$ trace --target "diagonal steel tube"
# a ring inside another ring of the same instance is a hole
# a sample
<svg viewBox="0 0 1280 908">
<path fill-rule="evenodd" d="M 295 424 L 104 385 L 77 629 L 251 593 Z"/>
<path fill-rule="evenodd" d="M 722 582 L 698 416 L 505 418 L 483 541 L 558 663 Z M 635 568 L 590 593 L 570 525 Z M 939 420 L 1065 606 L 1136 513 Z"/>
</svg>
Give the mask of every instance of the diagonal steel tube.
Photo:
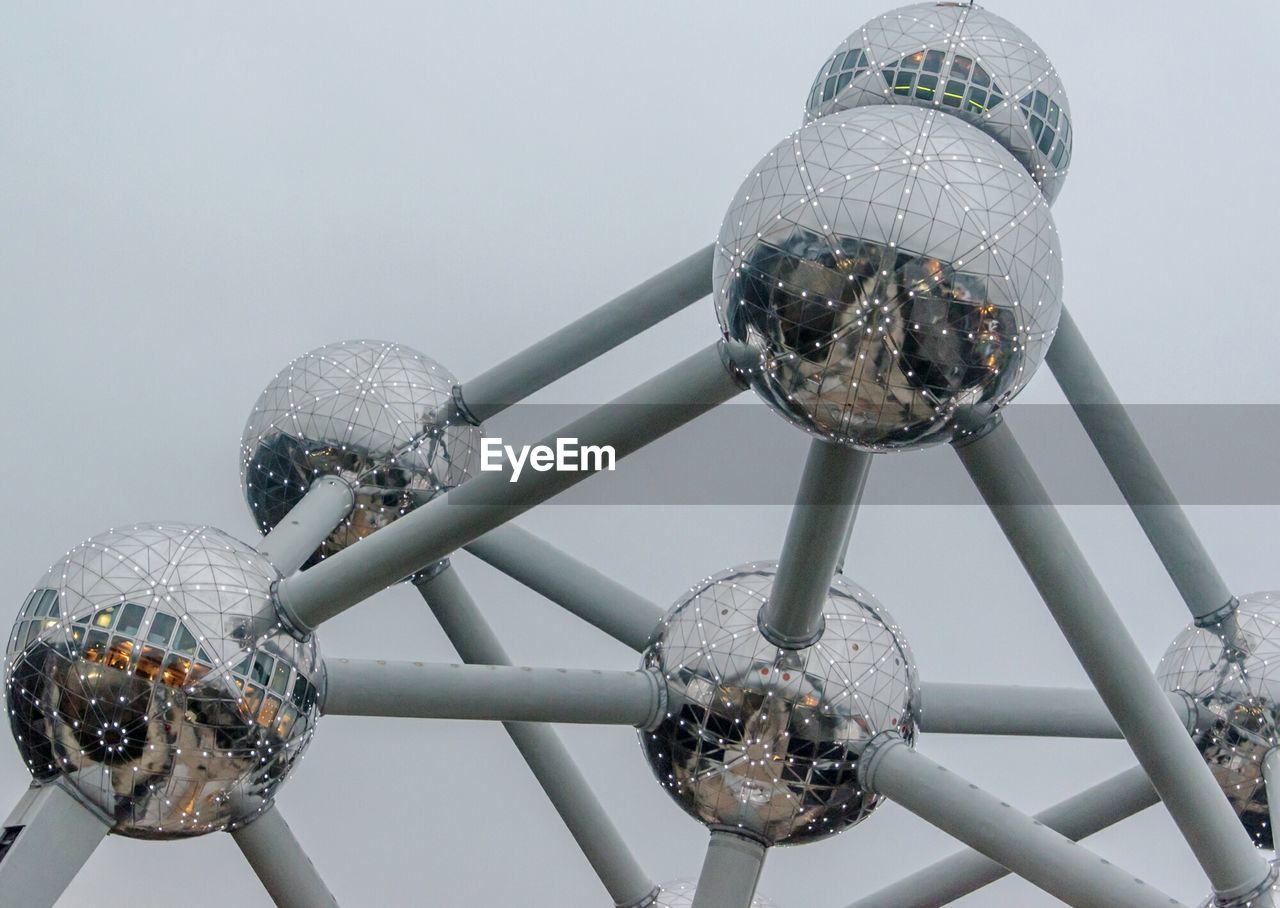
<svg viewBox="0 0 1280 908">
<path fill-rule="evenodd" d="M 513 524 L 505 524 L 464 545 L 467 551 L 607 634 L 637 651 L 643 651 L 665 612 L 655 604 L 527 531 Z"/>
<path fill-rule="evenodd" d="M 986 434 L 955 449 L 1063 633 L 1220 897 L 1227 898 L 1246 896 L 1267 880 L 1269 864 L 1256 850 L 1126 628 L 1048 496 L 1007 425 L 1001 422 Z"/>
<path fill-rule="evenodd" d="M 722 829 L 713 828 L 691 908 L 750 908 L 766 854 L 766 846 L 759 841 Z"/>
<path fill-rule="evenodd" d="M 921 687 L 920 730 L 931 733 L 1099 738 L 1122 738 L 1120 730 L 1095 689 L 1085 689 L 933 682 L 922 682 Z M 1174 692 L 1167 695 L 1187 730 L 1195 729 L 1199 712 L 1186 693 Z"/>
<path fill-rule="evenodd" d="M 250 823 L 233 830 L 231 835 L 278 908 L 322 908 L 338 904 L 277 808 L 272 805 Z"/>
<path fill-rule="evenodd" d="M 1159 799 L 1142 767 L 1133 767 L 1034 815 L 1035 821 L 1073 841 L 1079 841 L 1157 803 Z M 976 851 L 970 850 L 956 853 L 908 877 L 852 903 L 846 908 L 939 908 L 1008 875 L 1008 868 Z"/>
<path fill-rule="evenodd" d="M 304 496 L 274 528 L 257 544 L 257 550 L 267 558 L 282 576 L 288 576 L 297 571 L 320 545 L 350 513 L 355 503 L 354 492 L 350 484 L 337 477 L 325 476 L 314 481 Z"/>
<path fill-rule="evenodd" d="M 859 783 L 895 802 L 1075 908 L 1168 908 L 1179 903 L 1053 830 L 914 751 L 895 732 L 878 735 L 859 757 Z"/>
<path fill-rule="evenodd" d="M 53 906 L 111 828 L 111 822 L 97 810 L 87 807 L 58 783 L 38 784 L 33 783 L 0 828 L 0 905 L 27 908 Z"/>
<path fill-rule="evenodd" d="M 645 728 L 662 716 L 664 688 L 654 673 L 646 671 L 599 671 L 475 664 L 464 665 L 398 661 L 325 659 L 328 678 L 324 710 L 326 715 L 369 716 L 628 725 Z"/>
<path fill-rule="evenodd" d="M 554 730 L 550 726 L 520 722 L 505 722 L 504 726 L 616 905 L 630 907 L 648 904 L 658 889 L 643 872 Z M 510 665 L 508 656 L 451 566 L 428 578 L 415 581 L 424 599 L 462 659 L 471 664 Z"/>
<path fill-rule="evenodd" d="M 455 402 L 459 415 L 477 425 L 711 293 L 712 245 L 699 250 L 685 259 L 455 389 Z"/>
<path fill-rule="evenodd" d="M 759 630 L 769 642 L 786 649 L 798 649 L 814 644 L 822 634 L 822 610 L 829 592 L 832 578 L 842 557 L 847 528 L 851 527 L 872 455 L 841 444 L 815 439 L 810 445 L 779 561 L 776 578 L 768 599 L 759 611 Z"/>
<path fill-rule="evenodd" d="M 1046 361 L 1092 442 L 1197 623 L 1213 623 L 1229 615 L 1236 601 L 1194 530 L 1150 452 L 1101 369 L 1070 314 L 1064 309 Z"/>
<path fill-rule="evenodd" d="M 510 482 L 507 471 L 485 473 L 418 508 L 351 547 L 279 583 L 276 603 L 284 619 L 303 634 L 367 597 L 442 558 L 463 545 L 585 479 L 590 473 L 556 471 L 524 473 L 520 482 Z M 736 370 L 726 362 L 733 350 L 717 342 L 600 408 L 592 411 L 542 442 L 554 448 L 556 437 L 573 437 L 585 444 L 613 447 L 619 460 L 743 391 Z"/>
</svg>

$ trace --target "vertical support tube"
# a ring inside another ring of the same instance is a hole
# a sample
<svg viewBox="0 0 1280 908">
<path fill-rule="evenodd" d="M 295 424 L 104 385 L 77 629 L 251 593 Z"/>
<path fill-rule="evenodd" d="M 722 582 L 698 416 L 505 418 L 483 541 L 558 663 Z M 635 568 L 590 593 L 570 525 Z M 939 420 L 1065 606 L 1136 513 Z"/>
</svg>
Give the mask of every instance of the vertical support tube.
<svg viewBox="0 0 1280 908">
<path fill-rule="evenodd" d="M 692 908 L 751 908 L 766 853 L 766 846 L 759 841 L 725 830 L 713 829 L 695 893 Z"/>
<path fill-rule="evenodd" d="M 503 725 L 617 906 L 642 906 L 657 892 L 657 887 L 643 872 L 554 730 L 547 726 L 521 722 L 508 722 Z M 432 577 L 416 581 L 420 593 L 464 662 L 495 665 L 511 665 L 508 656 L 451 566 Z"/>
<path fill-rule="evenodd" d="M 1270 871 L 1266 860 L 1258 853 L 1116 611 L 1055 508 L 1007 425 L 1002 422 L 982 437 L 956 448 L 957 453 L 1085 670 L 1220 897 L 1227 898 L 1246 896 L 1265 881 Z"/>
<path fill-rule="evenodd" d="M 25 908 L 46 908 L 53 906 L 108 832 L 111 824 L 100 814 L 84 806 L 57 783 L 32 784 L 6 820 L 0 835 L 0 904 Z"/>
<path fill-rule="evenodd" d="M 1269 820 L 1277 849 L 1280 849 L 1280 748 L 1274 748 L 1269 751 L 1264 759 L 1263 768 L 1263 776 L 1268 800 Z"/>
<path fill-rule="evenodd" d="M 282 576 L 286 577 L 298 570 L 333 530 L 350 514 L 355 502 L 353 488 L 345 481 L 332 475 L 315 479 L 304 496 L 258 545 L 257 550 L 269 560 Z"/>
<path fill-rule="evenodd" d="M 911 749 L 893 732 L 876 737 L 859 759 L 859 781 L 871 790 L 881 794 L 1075 908 L 1168 908 L 1179 903 L 1079 845 Z"/>
<path fill-rule="evenodd" d="M 665 613 L 655 604 L 516 525 L 507 523 L 464 545 L 467 551 L 617 640 L 638 651 L 643 651 Z"/>
<path fill-rule="evenodd" d="M 858 899 L 846 908 L 938 908 L 973 892 L 1008 875 L 1009 869 L 975 851 L 960 851 L 879 891 Z M 1079 841 L 1157 803 L 1159 799 L 1142 767 L 1134 767 L 1034 815 L 1034 819 L 1073 841 Z"/>
<path fill-rule="evenodd" d="M 273 804 L 253 821 L 232 831 L 231 835 L 278 908 L 336 908 L 337 903 L 277 808 Z"/>
<path fill-rule="evenodd" d="M 772 592 L 758 614 L 761 634 L 774 645 L 789 649 L 799 649 L 814 644 L 822 634 L 822 612 L 837 565 L 841 558 L 847 530 L 853 519 L 872 455 L 841 444 L 816 439 L 811 442 L 785 539 Z"/>
<path fill-rule="evenodd" d="M 712 260 L 714 249 L 712 245 L 699 250 L 685 259 L 455 389 L 455 399 L 460 415 L 477 425 L 711 293 Z"/>
<path fill-rule="evenodd" d="M 449 555 L 456 549 L 592 475 L 586 472 L 555 471 L 524 473 L 519 482 L 511 482 L 507 471 L 483 473 L 421 506 L 344 551 L 282 581 L 277 587 L 276 606 L 290 626 L 304 633 L 378 591 Z M 606 405 L 597 408 L 541 442 L 554 448 L 558 437 L 576 437 L 581 443 L 613 447 L 618 460 L 742 392 L 744 387 L 728 359 L 738 353 L 729 344 L 713 344 Z"/>
<path fill-rule="evenodd" d="M 858 484 L 853 494 L 854 504 L 841 541 L 839 545 L 839 553 L 836 566 L 836 572 L 843 572 L 847 558 L 848 551 L 857 521 L 858 512 L 861 505 L 869 473 L 869 464 L 860 471 Z"/>
<path fill-rule="evenodd" d="M 1222 578 L 1157 465 L 1069 313 L 1064 309 L 1046 361 L 1100 456 L 1198 624 L 1212 624 L 1224 618 L 1234 608 L 1236 600 Z"/>
</svg>

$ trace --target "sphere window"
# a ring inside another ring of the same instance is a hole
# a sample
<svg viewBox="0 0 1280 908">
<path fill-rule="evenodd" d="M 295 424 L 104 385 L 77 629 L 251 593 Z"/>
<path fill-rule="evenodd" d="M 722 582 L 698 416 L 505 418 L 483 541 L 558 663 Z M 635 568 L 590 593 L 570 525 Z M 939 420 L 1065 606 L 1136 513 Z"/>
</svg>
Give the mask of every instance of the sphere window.
<svg viewBox="0 0 1280 908">
<path fill-rule="evenodd" d="M 1064 167 L 1070 159 L 1072 133 L 1069 119 L 1058 104 L 1041 91 L 1037 90 L 1029 93 L 1021 98 L 1020 105 L 1028 121 L 1028 128 L 1038 150 L 1048 157 L 1054 168 Z"/>
<path fill-rule="evenodd" d="M 936 51 L 919 51 L 884 67 L 882 74 L 886 84 L 899 96 L 912 96 L 954 108 L 959 108 L 977 113 L 985 113 L 1004 101 L 1005 95 L 995 84 L 991 76 L 980 64 L 968 57 L 958 55 L 952 60 L 942 97 L 937 98 L 937 90 L 945 52 Z"/>
<path fill-rule="evenodd" d="M 814 82 L 809 96 L 808 107 L 811 108 L 822 102 L 828 101 L 849 85 L 852 80 L 869 69 L 869 60 L 861 48 L 853 48 L 845 52 L 837 52 L 825 67 L 821 69 Z"/>
</svg>

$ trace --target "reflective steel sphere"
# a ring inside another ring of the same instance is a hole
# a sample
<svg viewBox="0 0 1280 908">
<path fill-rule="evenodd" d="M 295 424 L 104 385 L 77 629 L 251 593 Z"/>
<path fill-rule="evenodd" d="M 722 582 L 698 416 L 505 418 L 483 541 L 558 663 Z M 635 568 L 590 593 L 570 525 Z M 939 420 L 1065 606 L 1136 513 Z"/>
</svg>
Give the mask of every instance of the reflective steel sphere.
<svg viewBox="0 0 1280 908">
<path fill-rule="evenodd" d="M 1187 692 L 1212 721 L 1203 721 L 1194 736 L 1199 749 L 1248 832 L 1261 848 L 1274 848 L 1265 783 L 1262 775 L 1263 759 L 1280 740 L 1280 592 L 1260 592 L 1241 597 L 1234 621 L 1226 631 L 1188 626 L 1174 641 L 1159 663 L 1158 678 L 1166 690 Z"/>
<path fill-rule="evenodd" d="M 1068 102 L 1061 80 L 1045 53 L 1023 32 L 1004 19 L 980 8 L 951 2 L 928 2 L 903 7 L 876 17 L 849 36 L 822 65 L 806 102 L 806 122 L 840 111 L 869 105 L 896 104 L 925 107 L 963 118 L 997 139 L 1029 171 L 1051 204 L 1060 190 L 1070 164 L 1073 137 Z"/>
<path fill-rule="evenodd" d="M 445 490 L 458 485 L 476 471 L 482 430 L 464 422 L 441 422 L 450 411 L 456 378 L 436 361 L 403 345 L 364 340 L 328 345 L 301 356 L 277 375 L 260 395 L 242 436 L 241 480 L 246 499 L 262 531 L 267 533 L 303 497 L 313 479 L 322 475 L 340 475 L 356 489 L 356 505 L 347 521 L 333 532 L 306 563 L 312 564 L 350 545 Z"/>
<path fill-rule="evenodd" d="M 765 641 L 757 627 L 757 613 L 771 592 L 777 564 L 761 562 L 726 570 L 693 587 L 668 613 L 644 655 L 642 664 L 661 673 L 667 682 L 668 711 L 657 727 L 639 732 L 641 743 L 658 780 L 684 810 L 705 824 L 750 834 L 769 844 L 797 844 L 829 836 L 862 821 L 880 800 L 857 784 L 857 754 L 863 744 L 880 731 L 897 730 L 910 744 L 914 741 L 919 688 L 912 656 L 894 621 L 871 594 L 837 574 L 824 609 L 825 629 L 819 642 L 801 651 L 783 650 Z"/>
<path fill-rule="evenodd" d="M 1266 886 L 1261 892 L 1240 898 L 1222 899 L 1212 895 L 1200 903 L 1197 908 L 1280 908 L 1280 862 L 1273 861 L 1269 880 Z"/>
<path fill-rule="evenodd" d="M 698 882 L 694 880 L 678 880 L 661 884 L 659 893 L 655 901 L 650 904 L 650 908 L 692 908 Z M 751 900 L 751 908 L 777 908 L 776 903 L 757 896 Z"/>
<path fill-rule="evenodd" d="M 919 108 L 880 106 L 838 113 L 808 125 L 782 142 L 753 169 L 732 203 L 719 233 L 713 275 L 716 309 L 724 335 L 760 350 L 760 365 L 749 377 L 759 396 L 791 422 L 816 434 L 868 450 L 920 447 L 980 428 L 1029 381 L 1046 352 L 1061 311 L 1062 271 L 1057 237 L 1046 202 L 1026 173 L 995 140 L 957 118 Z"/>
<path fill-rule="evenodd" d="M 115 819 L 113 832 L 143 839 L 175 838 L 232 828 L 254 818 L 270 801 L 310 741 L 324 696 L 325 674 L 314 637 L 304 644 L 280 630 L 271 601 L 271 584 L 280 576 L 266 559 L 241 542 L 209 527 L 165 524 L 108 531 L 77 546 L 50 569 L 23 603 L 6 649 L 6 686 L 10 722 L 22 757 L 37 780 L 63 780 Z"/>
</svg>

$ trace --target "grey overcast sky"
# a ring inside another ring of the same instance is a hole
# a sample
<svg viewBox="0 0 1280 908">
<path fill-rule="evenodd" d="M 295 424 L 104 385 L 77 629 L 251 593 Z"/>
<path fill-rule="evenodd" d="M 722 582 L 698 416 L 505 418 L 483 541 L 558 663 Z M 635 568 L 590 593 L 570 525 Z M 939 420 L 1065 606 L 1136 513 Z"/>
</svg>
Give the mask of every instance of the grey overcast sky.
<svg viewBox="0 0 1280 908">
<path fill-rule="evenodd" d="M 466 378 L 710 241 L 746 169 L 799 122 L 803 100 L 820 60 L 882 2 L 520 3 L 5 3 L 0 9 L 0 297 L 4 318 L 0 364 L 10 517 L 0 525 L 0 595 L 12 613 L 45 567 L 78 541 L 113 525 L 153 519 L 205 522 L 254 538 L 236 476 L 239 432 L 260 388 L 292 357 L 326 342 L 366 335 L 413 345 Z M 1275 122 L 1269 81 L 1280 6 L 1264 2 L 1005 2 L 991 6 L 1037 39 L 1063 72 L 1076 124 L 1075 166 L 1054 210 L 1065 251 L 1067 301 L 1122 397 L 1132 403 L 1275 403 Z M 606 905 L 607 897 L 500 728 L 482 723 L 328 718 L 278 804 L 343 905 Z M 1084 677 L 990 517 L 980 508 L 870 507 L 860 517 L 849 571 L 895 613 L 928 680 L 1084 685 Z M 788 513 L 784 507 L 545 507 L 522 523 L 664 605 L 698 578 L 733 563 L 777 556 Z M 956 843 L 890 804 L 860 826 L 826 842 L 771 853 L 759 890 L 788 908 L 842 905 L 954 850 Z M 62 905 L 110 908 L 158 898 L 194 906 L 269 904 L 228 835 L 171 845 L 108 838 L 66 893 Z M 697 875 L 707 835 L 656 786 L 629 729 L 564 727 L 561 734 L 645 867 L 657 879 Z M 1024 809 L 1034 811 L 1133 763 L 1124 743 L 922 737 L 919 748 Z M 1126 511 L 1072 507 L 1066 517 L 1152 665 L 1185 621 L 1185 610 Z M 637 657 L 465 555 L 454 561 L 518 663 L 627 669 Z M 707 300 L 545 391 L 538 400 L 597 404 L 715 339 L 718 328 Z M 394 587 L 322 628 L 321 647 L 330 655 L 455 661 L 454 654 L 411 590 Z M 1241 592 L 1279 587 L 1274 507 L 1201 507 L 1191 514 L 1226 578 Z M 1166 815 L 1157 807 L 1089 841 L 1095 850 L 1190 903 L 1207 885 Z M 1057 904 L 1013 879 L 966 898 L 968 907 Z M 0 745 L 0 802 L 16 802 L 28 777 L 8 738 Z M 1050 376 L 1040 374 L 1023 399 L 1060 400 Z M 687 471 L 716 471 L 717 463 L 690 457 Z"/>
</svg>

